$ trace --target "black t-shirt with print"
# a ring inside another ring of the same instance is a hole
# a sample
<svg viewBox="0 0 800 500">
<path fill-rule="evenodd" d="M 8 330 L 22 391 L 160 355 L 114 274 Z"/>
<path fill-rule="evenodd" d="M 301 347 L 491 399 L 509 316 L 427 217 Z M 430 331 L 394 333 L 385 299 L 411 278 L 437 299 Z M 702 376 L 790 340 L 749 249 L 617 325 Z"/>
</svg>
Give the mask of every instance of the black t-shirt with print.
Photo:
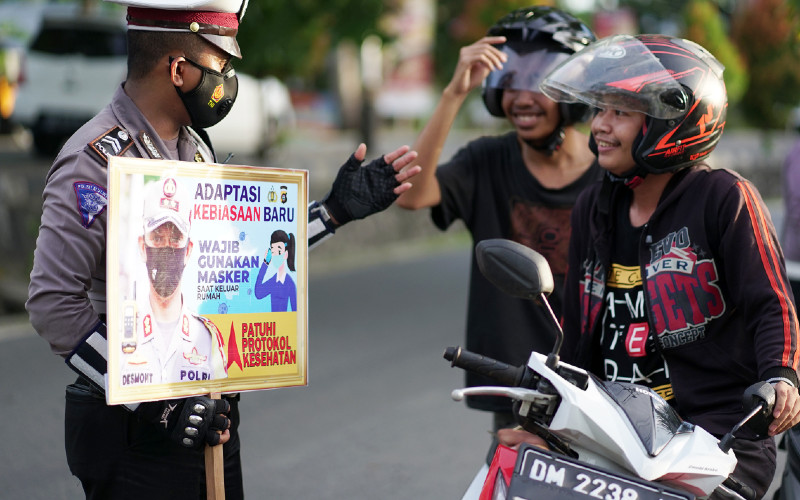
<svg viewBox="0 0 800 500">
<path fill-rule="evenodd" d="M 563 188 L 551 189 L 542 186 L 526 167 L 515 131 L 500 136 L 482 137 L 472 141 L 459 150 L 450 161 L 439 166 L 435 172 L 441 188 L 441 203 L 430 210 L 433 221 L 442 231 L 458 220 L 462 220 L 471 233 L 474 245 L 480 241 L 493 238 L 511 239 L 536 250 L 548 260 L 554 276 L 555 289 L 548 299 L 556 314 L 560 316 L 569 242 L 571 212 L 578 195 L 588 186 L 601 179 L 604 172 L 595 161 L 580 178 Z M 526 364 L 532 350 L 546 354 L 553 349 L 557 329 L 545 307 L 528 300 L 512 297 L 501 291 L 483 276 L 477 266 L 473 250 L 466 325 L 468 349 L 513 365 Z M 510 399 L 497 397 L 470 397 L 467 401 L 470 407 L 493 411 L 511 411 Z M 497 384 L 491 379 L 467 371 L 466 378 L 468 386 Z"/>
<path fill-rule="evenodd" d="M 626 207 L 616 214 L 616 227 L 610 268 L 605 293 L 605 304 L 602 323 L 602 333 L 599 340 L 603 355 L 604 371 L 607 380 L 634 383 L 650 387 L 668 401 L 674 402 L 667 365 L 657 348 L 654 337 L 647 321 L 646 306 L 640 266 L 637 253 L 638 243 L 642 237 L 643 227 L 632 227 Z"/>
</svg>

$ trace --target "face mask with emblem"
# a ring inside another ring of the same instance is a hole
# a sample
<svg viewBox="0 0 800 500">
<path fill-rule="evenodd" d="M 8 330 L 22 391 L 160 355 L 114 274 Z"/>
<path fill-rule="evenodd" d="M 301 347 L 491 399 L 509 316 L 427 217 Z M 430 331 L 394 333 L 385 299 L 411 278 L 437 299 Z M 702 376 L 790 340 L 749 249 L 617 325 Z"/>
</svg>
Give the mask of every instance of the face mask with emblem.
<svg viewBox="0 0 800 500">
<path fill-rule="evenodd" d="M 192 126 L 196 128 L 208 128 L 218 123 L 228 114 L 234 103 L 238 93 L 238 77 L 229 62 L 221 72 L 203 66 L 189 59 L 185 60 L 203 72 L 200 82 L 195 89 L 185 93 L 179 88 L 175 87 L 190 117 Z"/>
</svg>

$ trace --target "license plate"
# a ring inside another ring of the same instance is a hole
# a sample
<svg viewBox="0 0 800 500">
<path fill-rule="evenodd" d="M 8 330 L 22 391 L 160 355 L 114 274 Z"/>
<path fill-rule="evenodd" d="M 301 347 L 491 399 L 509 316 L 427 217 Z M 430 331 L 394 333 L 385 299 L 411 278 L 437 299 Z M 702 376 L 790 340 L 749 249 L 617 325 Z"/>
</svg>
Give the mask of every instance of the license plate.
<svg viewBox="0 0 800 500">
<path fill-rule="evenodd" d="M 510 500 L 538 500 L 546 498 L 573 499 L 631 500 L 695 500 L 694 496 L 689 493 L 636 478 L 612 472 L 534 447 L 523 445 L 520 449 L 507 497 Z"/>
</svg>

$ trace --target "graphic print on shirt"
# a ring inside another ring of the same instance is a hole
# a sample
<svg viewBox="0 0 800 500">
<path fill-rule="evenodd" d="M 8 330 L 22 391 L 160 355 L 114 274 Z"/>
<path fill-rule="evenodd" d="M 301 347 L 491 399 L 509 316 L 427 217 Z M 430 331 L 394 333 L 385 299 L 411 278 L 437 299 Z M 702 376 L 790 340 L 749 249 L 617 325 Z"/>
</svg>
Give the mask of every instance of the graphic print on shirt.
<svg viewBox="0 0 800 500">
<path fill-rule="evenodd" d="M 510 239 L 535 250 L 544 256 L 550 265 L 553 275 L 566 275 L 570 227 L 570 208 L 552 208 L 534 204 L 525 200 L 513 199 L 511 203 L 511 234 Z"/>
<path fill-rule="evenodd" d="M 665 349 L 675 348 L 705 338 L 705 325 L 711 320 L 724 314 L 726 307 L 722 293 L 717 283 L 719 278 L 715 263 L 712 259 L 704 259 L 705 252 L 692 246 L 688 228 L 684 227 L 650 246 L 651 257 L 646 269 L 648 293 L 653 316 L 654 326 L 661 346 Z"/>
<path fill-rule="evenodd" d="M 648 386 L 668 401 L 674 397 L 669 379 L 669 372 L 665 361 L 658 351 L 647 321 L 646 307 L 641 272 L 639 266 L 626 266 L 616 263 L 612 263 L 607 281 L 602 333 L 600 340 L 602 350 L 604 354 L 604 365 L 606 380 L 628 382 Z"/>
</svg>

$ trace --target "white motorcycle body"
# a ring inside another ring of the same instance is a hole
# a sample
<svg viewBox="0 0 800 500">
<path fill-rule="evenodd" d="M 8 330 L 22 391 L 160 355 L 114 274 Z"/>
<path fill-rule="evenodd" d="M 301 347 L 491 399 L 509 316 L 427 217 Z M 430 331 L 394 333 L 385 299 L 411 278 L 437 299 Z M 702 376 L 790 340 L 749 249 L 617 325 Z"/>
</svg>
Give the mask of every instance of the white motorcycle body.
<svg viewBox="0 0 800 500">
<path fill-rule="evenodd" d="M 681 421 L 664 400 L 648 388 L 631 384 L 619 384 L 613 388 L 623 393 L 615 396 L 596 379 L 589 376 L 585 389 L 573 384 L 547 366 L 545 356 L 533 352 L 527 365 L 549 382 L 559 395 L 543 394 L 535 390 L 513 387 L 475 387 L 453 391 L 453 398 L 459 400 L 468 395 L 505 395 L 521 402 L 520 413 L 525 416 L 532 405 L 558 404 L 547 427 L 550 432 L 567 442 L 578 455 L 578 460 L 607 470 L 665 484 L 703 498 L 711 493 L 732 473 L 737 460 L 732 451 L 725 453 L 719 448 L 717 439 L 700 427 L 685 423 L 677 425 L 661 412 L 673 413 L 667 416 Z M 488 468 L 482 467 L 464 498 L 477 498 Z M 631 412 L 632 401 L 637 398 L 641 409 L 652 405 L 653 414 L 639 413 L 633 417 L 643 425 L 634 426 L 626 410 Z M 586 371 L 561 362 L 560 367 L 586 376 Z"/>
</svg>

